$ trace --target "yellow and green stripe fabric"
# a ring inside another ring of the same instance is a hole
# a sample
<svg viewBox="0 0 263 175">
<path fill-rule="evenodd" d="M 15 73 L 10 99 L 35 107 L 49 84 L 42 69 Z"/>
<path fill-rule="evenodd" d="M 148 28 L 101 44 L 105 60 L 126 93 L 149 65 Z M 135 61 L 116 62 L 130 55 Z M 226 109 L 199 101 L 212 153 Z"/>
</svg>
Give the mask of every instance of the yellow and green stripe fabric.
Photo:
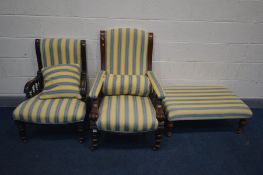
<svg viewBox="0 0 263 175">
<path fill-rule="evenodd" d="M 44 78 L 44 88 L 42 92 L 40 94 L 40 99 L 61 98 L 74 98 L 81 99 L 80 90 L 80 66 L 77 64 L 59 64 L 61 65 L 49 66 L 42 69 L 42 73 Z"/>
<path fill-rule="evenodd" d="M 41 39 L 40 46 L 41 56 L 43 67 L 55 65 L 60 64 L 77 64 L 81 65 L 81 55 L 80 40 L 72 39 L 65 39 L 59 38 L 61 39 L 52 38 L 49 38 L 45 39 Z"/>
<path fill-rule="evenodd" d="M 144 96 L 148 96 L 150 92 L 150 83 L 148 78 L 146 77 L 148 76 L 138 75 L 119 75 L 109 74 L 105 76 L 105 80 L 103 88 L 103 93 L 106 95 L 133 95 Z"/>
<path fill-rule="evenodd" d="M 219 119 L 227 119 L 244 118 L 248 118 L 252 116 L 252 113 L 248 106 L 228 89 L 222 86 L 173 86 L 164 88 L 165 96 L 164 103 L 166 116 L 169 121 L 186 120 L 196 120 Z"/>
<path fill-rule="evenodd" d="M 100 92 L 102 88 L 105 78 L 105 71 L 100 71 L 97 75 L 95 80 L 91 88 L 89 93 L 89 97 L 93 99 L 97 99 Z"/>
<path fill-rule="evenodd" d="M 80 122 L 84 120 L 86 112 L 86 107 L 85 103 L 77 99 L 71 98 L 51 99 L 43 100 L 39 99 L 39 95 L 37 95 L 23 102 L 14 110 L 13 115 L 13 119 L 16 120 L 33 123 L 46 124 L 63 124 Z"/>
<path fill-rule="evenodd" d="M 147 68 L 148 34 L 148 33 L 140 29 L 126 28 L 116 28 L 114 29 L 110 29 L 105 32 L 105 58 L 106 72 L 109 74 L 126 74 L 130 75 L 134 74 L 139 75 L 145 75 Z"/>
<path fill-rule="evenodd" d="M 122 96 L 105 96 L 102 100 L 99 111 L 99 117 L 97 123 L 98 129 L 106 131 L 130 133 L 142 132 L 147 131 L 155 130 L 158 126 L 158 122 L 156 118 L 155 110 L 149 98 L 147 97 L 120 95 Z"/>
<path fill-rule="evenodd" d="M 164 99 L 165 95 L 164 97 L 164 92 L 156 77 L 152 71 L 147 71 L 147 75 L 150 81 L 152 87 L 157 96 L 158 99 Z"/>
</svg>

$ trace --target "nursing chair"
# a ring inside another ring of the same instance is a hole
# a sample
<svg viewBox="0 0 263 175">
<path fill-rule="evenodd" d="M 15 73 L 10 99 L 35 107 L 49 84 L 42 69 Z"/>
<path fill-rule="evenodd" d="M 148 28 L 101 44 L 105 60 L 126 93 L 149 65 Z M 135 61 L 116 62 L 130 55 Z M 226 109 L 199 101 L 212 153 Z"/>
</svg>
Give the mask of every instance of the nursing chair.
<svg viewBox="0 0 263 175">
<path fill-rule="evenodd" d="M 92 107 L 90 115 L 90 126 L 92 143 L 91 148 L 96 149 L 98 145 L 98 131 L 121 133 L 138 133 L 154 131 L 155 133 L 155 143 L 152 149 L 157 150 L 160 146 L 162 135 L 164 120 L 162 105 L 162 101 L 164 95 L 161 87 L 152 71 L 153 33 L 146 32 L 140 29 L 126 28 L 117 28 L 100 32 L 101 68 L 90 91 L 89 95 L 92 100 Z"/>
<path fill-rule="evenodd" d="M 86 79 L 86 43 L 84 40 L 66 39 L 58 39 L 53 38 L 49 39 L 35 39 L 35 48 L 37 57 L 38 67 L 37 76 L 25 84 L 24 91 L 27 99 L 16 108 L 13 113 L 13 118 L 18 128 L 20 137 L 23 142 L 27 142 L 26 131 L 26 124 L 32 123 L 35 124 L 48 124 L 52 125 L 61 124 L 75 124 L 77 128 L 80 143 L 84 143 L 84 120 L 86 113 L 86 88 L 87 84 Z"/>
</svg>

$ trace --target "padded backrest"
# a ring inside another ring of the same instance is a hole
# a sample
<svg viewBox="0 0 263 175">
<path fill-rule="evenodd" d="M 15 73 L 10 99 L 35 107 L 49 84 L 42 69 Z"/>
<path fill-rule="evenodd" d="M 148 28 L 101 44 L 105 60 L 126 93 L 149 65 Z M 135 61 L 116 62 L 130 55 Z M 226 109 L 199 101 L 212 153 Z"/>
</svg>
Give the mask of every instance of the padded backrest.
<svg viewBox="0 0 263 175">
<path fill-rule="evenodd" d="M 55 65 L 60 64 L 77 64 L 81 65 L 81 50 L 80 41 L 82 40 L 70 39 L 62 39 L 50 38 L 48 39 L 41 39 L 40 44 L 41 59 L 42 61 L 43 67 Z"/>
<path fill-rule="evenodd" d="M 141 75 L 145 75 L 147 69 L 147 65 L 148 37 L 149 33 L 144 31 L 140 29 L 126 28 L 116 28 L 114 29 L 110 29 L 105 32 L 105 67 L 106 73 L 111 74 Z"/>
</svg>

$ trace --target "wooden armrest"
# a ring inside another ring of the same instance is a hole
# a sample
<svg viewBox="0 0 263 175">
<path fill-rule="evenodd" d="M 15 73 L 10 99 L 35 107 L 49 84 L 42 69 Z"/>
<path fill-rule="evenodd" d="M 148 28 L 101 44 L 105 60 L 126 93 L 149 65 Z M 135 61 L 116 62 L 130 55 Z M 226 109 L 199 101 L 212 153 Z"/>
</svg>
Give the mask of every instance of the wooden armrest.
<svg viewBox="0 0 263 175">
<path fill-rule="evenodd" d="M 86 73 L 82 73 L 81 76 L 80 89 L 80 93 L 82 97 L 82 100 L 86 101 L 87 93 L 87 82 Z"/>
<path fill-rule="evenodd" d="M 160 104 L 155 105 L 156 115 L 157 120 L 160 122 L 164 121 L 165 119 L 165 117 L 162 104 L 161 100 L 157 100 L 161 102 L 157 102 Z"/>
<path fill-rule="evenodd" d="M 91 111 L 89 117 L 91 121 L 96 122 L 99 116 L 98 115 L 99 108 L 100 106 L 101 96 L 102 96 L 100 92 L 97 99 L 93 99 L 92 102 L 92 106 Z"/>
<path fill-rule="evenodd" d="M 161 122 L 165 120 L 164 112 L 163 107 L 162 100 L 160 99 L 158 99 L 157 94 L 153 91 L 151 94 L 151 99 L 155 109 L 156 113 L 156 117 L 159 122 Z"/>
<path fill-rule="evenodd" d="M 24 93 L 25 93 L 27 98 L 30 98 L 40 93 L 43 89 L 43 77 L 41 72 L 38 72 L 36 77 L 35 77 L 31 80 L 26 83 L 24 89 Z"/>
</svg>

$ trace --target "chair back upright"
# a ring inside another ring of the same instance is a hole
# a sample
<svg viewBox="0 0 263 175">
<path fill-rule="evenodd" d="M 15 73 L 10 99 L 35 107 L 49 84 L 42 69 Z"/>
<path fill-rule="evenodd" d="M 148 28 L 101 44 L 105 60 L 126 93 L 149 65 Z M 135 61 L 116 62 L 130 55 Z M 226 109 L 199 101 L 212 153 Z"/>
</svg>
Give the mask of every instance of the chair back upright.
<svg viewBox="0 0 263 175">
<path fill-rule="evenodd" d="M 108 74 L 134 75 L 145 75 L 147 70 L 151 69 L 152 45 L 152 34 L 144 31 L 140 29 L 128 28 L 116 28 L 105 31 L 101 31 L 101 51 L 102 61 L 101 59 L 102 68 Z"/>
<path fill-rule="evenodd" d="M 40 46 L 40 51 L 42 66 L 45 67 L 60 64 L 77 64 L 81 65 L 81 40 L 73 39 L 52 38 L 45 38 L 47 39 L 42 39 L 41 38 L 39 48 Z"/>
</svg>

